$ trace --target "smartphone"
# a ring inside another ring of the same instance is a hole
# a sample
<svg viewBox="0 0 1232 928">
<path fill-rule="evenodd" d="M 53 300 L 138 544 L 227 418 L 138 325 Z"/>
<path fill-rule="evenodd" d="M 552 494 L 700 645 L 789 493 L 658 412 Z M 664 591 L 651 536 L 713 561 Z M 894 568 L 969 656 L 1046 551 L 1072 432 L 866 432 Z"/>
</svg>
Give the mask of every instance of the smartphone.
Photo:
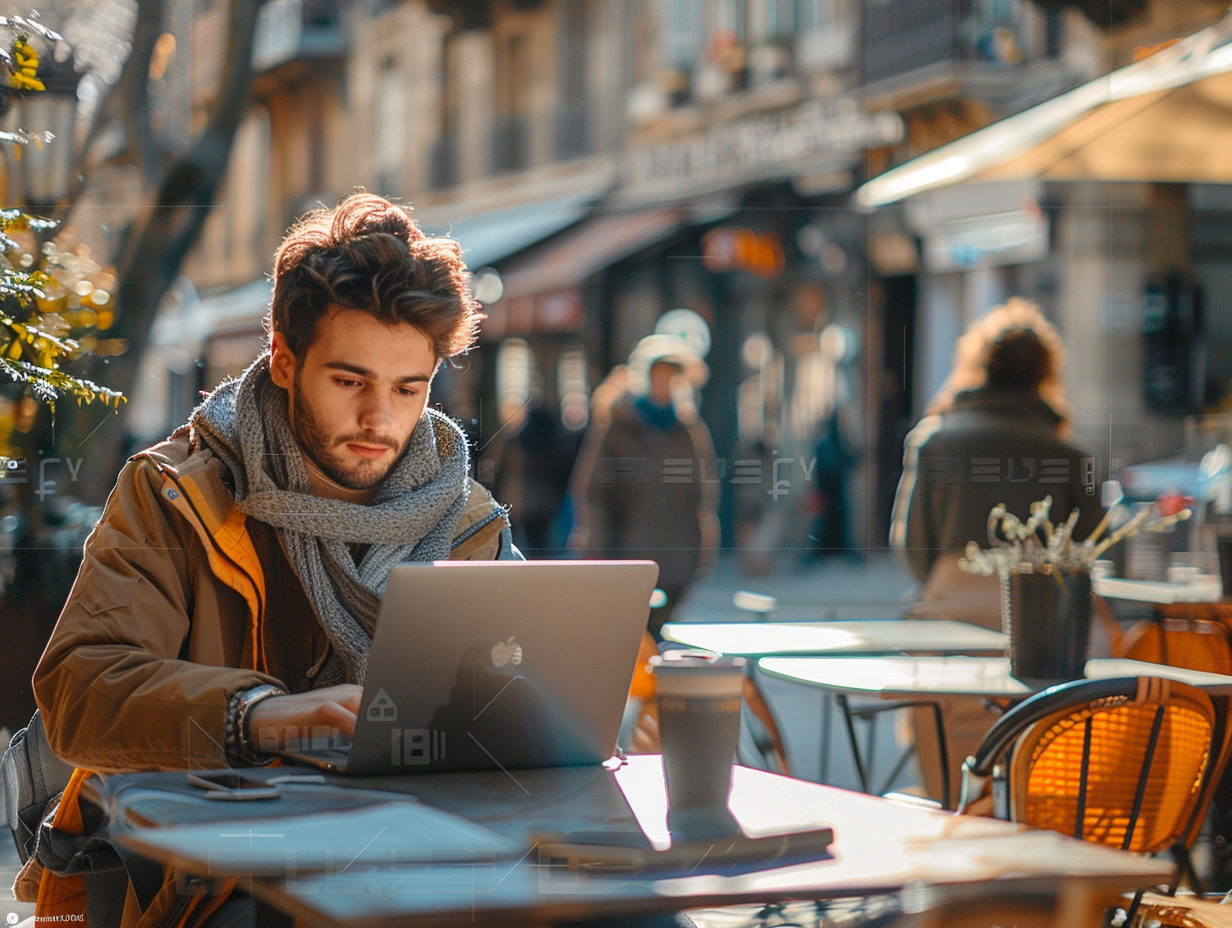
<svg viewBox="0 0 1232 928">
<path fill-rule="evenodd" d="M 230 770 L 199 773 L 188 773 L 187 777 L 190 784 L 205 791 L 204 798 L 225 801 L 248 801 L 279 798 L 280 794 L 277 786 L 258 780 L 245 777 Z"/>
</svg>

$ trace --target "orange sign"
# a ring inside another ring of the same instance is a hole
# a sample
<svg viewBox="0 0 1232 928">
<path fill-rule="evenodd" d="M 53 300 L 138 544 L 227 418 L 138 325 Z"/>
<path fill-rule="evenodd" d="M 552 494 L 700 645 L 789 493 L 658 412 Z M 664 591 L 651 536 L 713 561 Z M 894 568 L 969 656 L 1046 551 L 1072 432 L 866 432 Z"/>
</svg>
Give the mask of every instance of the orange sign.
<svg viewBox="0 0 1232 928">
<path fill-rule="evenodd" d="M 771 233 L 757 233 L 749 229 L 737 227 L 719 227 L 706 234 L 702 239 L 703 263 L 707 270 L 718 272 L 742 270 L 764 277 L 775 277 L 782 273 L 785 261 L 782 248 L 776 236 Z"/>
</svg>

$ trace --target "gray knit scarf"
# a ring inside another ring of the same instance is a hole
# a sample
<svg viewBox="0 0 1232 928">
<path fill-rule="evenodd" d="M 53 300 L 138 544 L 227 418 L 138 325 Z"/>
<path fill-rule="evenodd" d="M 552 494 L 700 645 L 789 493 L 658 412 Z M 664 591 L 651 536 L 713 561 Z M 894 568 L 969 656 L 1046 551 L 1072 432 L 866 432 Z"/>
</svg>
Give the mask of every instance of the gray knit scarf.
<svg viewBox="0 0 1232 928">
<path fill-rule="evenodd" d="M 330 655 L 313 680 L 316 688 L 343 682 L 364 683 L 374 627 L 390 569 L 399 562 L 448 559 L 454 533 L 469 494 L 467 441 L 455 422 L 428 408 L 370 506 L 317 497 L 313 492 L 300 448 L 289 425 L 287 393 L 272 382 L 268 372 L 269 356 L 266 352 L 239 378 L 222 383 L 191 416 L 191 425 L 206 445 L 220 458 L 232 478 L 237 506 L 249 516 L 274 527 L 332 645 Z M 370 545 L 357 565 L 347 543 Z"/>
</svg>

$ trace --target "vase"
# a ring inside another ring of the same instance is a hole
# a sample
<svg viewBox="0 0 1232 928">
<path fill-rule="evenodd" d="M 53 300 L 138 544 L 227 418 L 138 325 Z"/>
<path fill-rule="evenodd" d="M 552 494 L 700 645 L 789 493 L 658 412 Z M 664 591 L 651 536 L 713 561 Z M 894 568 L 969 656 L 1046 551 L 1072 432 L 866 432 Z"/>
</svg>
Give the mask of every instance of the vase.
<svg viewBox="0 0 1232 928">
<path fill-rule="evenodd" d="M 1088 655 L 1092 606 L 1090 574 L 1085 570 L 1065 569 L 1050 565 L 1014 565 L 1001 572 L 1001 610 L 1003 630 L 1009 637 L 1009 654 L 1011 674 L 1021 680 L 1051 683 L 1082 679 Z"/>
</svg>

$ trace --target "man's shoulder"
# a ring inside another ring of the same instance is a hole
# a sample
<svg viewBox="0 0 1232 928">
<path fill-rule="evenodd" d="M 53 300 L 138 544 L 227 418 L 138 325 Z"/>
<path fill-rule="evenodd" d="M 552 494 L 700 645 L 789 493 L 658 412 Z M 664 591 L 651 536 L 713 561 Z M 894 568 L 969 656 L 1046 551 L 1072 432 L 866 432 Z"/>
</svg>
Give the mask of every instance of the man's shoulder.
<svg viewBox="0 0 1232 928">
<path fill-rule="evenodd" d="M 168 438 L 131 455 L 119 482 L 143 480 L 156 488 L 161 485 L 166 476 L 178 483 L 191 483 L 213 507 L 224 510 L 230 508 L 234 501 L 233 493 L 225 480 L 223 463 L 209 448 L 195 438 L 187 428 L 181 428 Z"/>
<path fill-rule="evenodd" d="M 489 490 L 477 481 L 468 477 L 469 491 L 467 502 L 459 521 L 459 525 L 457 535 L 461 535 L 467 528 L 479 522 L 498 516 L 504 519 L 507 525 L 508 520 L 507 509 L 497 502 Z"/>
<path fill-rule="evenodd" d="M 453 540 L 451 558 L 458 559 L 483 556 L 481 552 L 489 553 L 494 559 L 500 550 L 499 537 L 510 528 L 508 509 L 498 503 L 484 486 L 471 478 L 467 478 L 470 488 L 467 503 L 460 518 Z"/>
</svg>

